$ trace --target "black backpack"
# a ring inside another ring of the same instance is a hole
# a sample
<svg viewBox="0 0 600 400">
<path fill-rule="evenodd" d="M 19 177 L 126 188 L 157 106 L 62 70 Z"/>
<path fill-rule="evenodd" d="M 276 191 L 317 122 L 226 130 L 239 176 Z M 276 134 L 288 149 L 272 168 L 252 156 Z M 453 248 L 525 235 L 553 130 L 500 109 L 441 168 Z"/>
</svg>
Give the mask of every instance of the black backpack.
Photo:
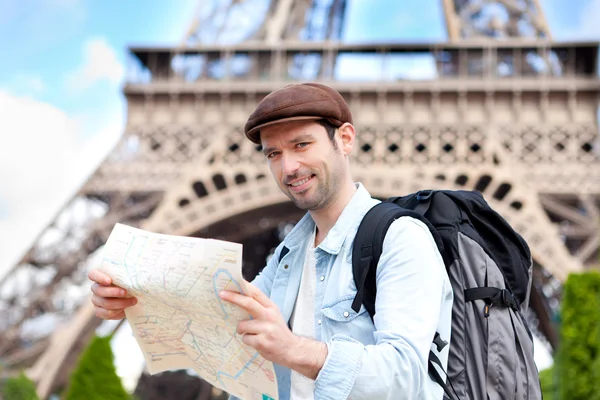
<svg viewBox="0 0 600 400">
<path fill-rule="evenodd" d="M 523 239 L 499 214 L 492 210 L 479 192 L 439 190 L 435 191 L 422 191 L 401 197 L 393 197 L 373 207 L 362 220 L 355 238 L 352 256 L 354 280 L 358 291 L 351 308 L 358 312 L 362 303 L 372 318 L 375 314 L 376 269 L 382 250 L 385 234 L 393 221 L 403 216 L 409 216 L 420 220 L 428 226 L 443 258 L 454 293 L 451 337 L 446 382 L 433 364 L 442 365 L 434 351 L 430 351 L 428 371 L 431 378 L 444 388 L 445 399 L 492 400 L 533 400 L 542 399 L 538 373 L 533 356 L 533 338 L 522 312 L 527 309 L 531 287 L 532 260 L 529 248 Z M 439 353 L 447 343 L 448 338 L 441 338 L 437 332 L 432 340 Z"/>
</svg>

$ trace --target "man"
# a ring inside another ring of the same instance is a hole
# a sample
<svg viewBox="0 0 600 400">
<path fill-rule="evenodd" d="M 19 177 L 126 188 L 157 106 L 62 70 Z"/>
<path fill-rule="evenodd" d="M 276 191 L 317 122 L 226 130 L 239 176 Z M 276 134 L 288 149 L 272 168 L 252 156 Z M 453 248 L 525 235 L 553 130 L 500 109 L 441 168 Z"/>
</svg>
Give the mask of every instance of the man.
<svg viewBox="0 0 600 400">
<path fill-rule="evenodd" d="M 443 262 L 432 237 L 425 225 L 409 217 L 402 217 L 392 224 L 386 236 L 377 272 L 376 312 L 373 322 L 363 306 L 357 314 L 351 307 L 356 291 L 352 273 L 351 257 L 353 240 L 362 218 L 371 207 L 378 203 L 360 183 L 353 182 L 350 170 L 350 156 L 356 137 L 350 110 L 341 95 L 331 88 L 317 84 L 298 84 L 284 87 L 265 97 L 245 125 L 246 136 L 253 142 L 261 145 L 272 174 L 280 188 L 298 207 L 308 211 L 278 247 L 264 269 L 252 283 L 247 296 L 231 292 L 220 293 L 222 298 L 247 310 L 254 318 L 239 323 L 237 330 L 243 341 L 275 364 L 280 399 L 442 399 L 443 389 L 428 377 L 428 356 L 436 330 L 444 340 L 450 340 L 450 331 L 453 294 Z M 135 304 L 135 299 L 126 299 L 124 291 L 109 284 L 111 279 L 97 271 L 90 271 L 97 316 L 107 319 L 123 318 L 125 307 Z M 446 366 L 448 350 L 448 345 L 438 356 Z M 284 247 L 290 250 L 279 261 Z"/>
</svg>

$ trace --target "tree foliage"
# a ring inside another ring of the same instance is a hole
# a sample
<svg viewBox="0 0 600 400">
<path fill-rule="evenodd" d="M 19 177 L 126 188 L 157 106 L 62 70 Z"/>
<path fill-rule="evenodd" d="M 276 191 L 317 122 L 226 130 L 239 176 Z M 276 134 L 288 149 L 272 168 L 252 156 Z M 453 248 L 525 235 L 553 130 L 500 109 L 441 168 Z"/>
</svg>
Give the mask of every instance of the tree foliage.
<svg viewBox="0 0 600 400">
<path fill-rule="evenodd" d="M 544 400 L 558 400 L 557 390 L 558 386 L 556 384 L 555 374 L 555 370 L 554 366 L 549 368 L 541 371 L 540 370 L 539 375 L 543 397 Z"/>
<path fill-rule="evenodd" d="M 561 311 L 560 345 L 557 354 L 555 366 L 558 370 L 554 377 L 557 384 L 560 399 L 581 400 L 600 400 L 600 273 L 595 271 L 578 274 L 571 274 L 565 283 Z"/>
<path fill-rule="evenodd" d="M 72 374 L 70 379 L 70 383 L 65 398 L 67 400 L 77 400 L 81 399 L 92 400 L 102 400 L 106 399 L 123 400 L 130 400 L 131 396 L 125 390 L 120 379 L 116 373 L 113 354 L 110 345 L 111 336 L 103 337 L 95 336 L 81 357 L 76 368 Z"/>
<path fill-rule="evenodd" d="M 10 378 L 6 380 L 2 388 L 2 395 L 5 400 L 38 400 L 35 384 L 22 372 L 19 376 Z"/>
</svg>

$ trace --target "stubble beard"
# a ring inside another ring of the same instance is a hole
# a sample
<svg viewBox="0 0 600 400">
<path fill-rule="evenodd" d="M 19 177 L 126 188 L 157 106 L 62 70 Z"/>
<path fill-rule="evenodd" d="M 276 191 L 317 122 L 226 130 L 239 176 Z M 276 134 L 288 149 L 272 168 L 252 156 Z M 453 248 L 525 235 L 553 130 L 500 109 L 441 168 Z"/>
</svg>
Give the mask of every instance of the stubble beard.
<svg viewBox="0 0 600 400">
<path fill-rule="evenodd" d="M 317 180 L 313 196 L 307 199 L 302 197 L 305 193 L 304 191 L 295 195 L 290 191 L 288 186 L 284 184 L 285 189 L 284 192 L 299 209 L 310 211 L 316 211 L 321 210 L 329 206 L 334 201 L 337 192 L 338 194 L 342 188 L 343 172 L 343 167 L 339 164 L 335 163 L 330 165 L 332 169 L 325 168 L 322 175 L 316 171 L 309 171 L 311 175 L 314 175 L 313 180 Z M 333 160 L 339 151 L 336 145 L 333 148 L 332 160 Z M 322 179 L 322 176 L 327 177 Z M 294 196 L 299 196 L 298 198 Z"/>
<path fill-rule="evenodd" d="M 315 192 L 311 198 L 304 198 L 305 191 L 294 195 L 288 191 L 288 195 L 294 204 L 300 209 L 309 211 L 313 211 L 318 210 L 324 207 L 328 201 L 328 199 L 332 195 L 328 192 L 326 183 L 321 182 L 323 181 L 318 180 L 317 185 L 313 190 Z M 316 175 L 312 179 L 319 179 L 318 175 Z"/>
<path fill-rule="evenodd" d="M 316 211 L 321 210 L 329 206 L 335 199 L 336 195 L 341 189 L 341 171 L 338 171 L 336 166 L 335 170 L 325 171 L 324 175 L 328 177 L 326 180 L 321 180 L 321 174 L 313 173 L 314 177 L 312 179 L 317 179 L 316 187 L 308 189 L 314 191 L 313 195 L 308 198 L 304 198 L 303 196 L 305 192 L 299 193 L 296 196 L 288 190 L 285 192 L 295 205 L 300 209 L 308 211 Z"/>
</svg>

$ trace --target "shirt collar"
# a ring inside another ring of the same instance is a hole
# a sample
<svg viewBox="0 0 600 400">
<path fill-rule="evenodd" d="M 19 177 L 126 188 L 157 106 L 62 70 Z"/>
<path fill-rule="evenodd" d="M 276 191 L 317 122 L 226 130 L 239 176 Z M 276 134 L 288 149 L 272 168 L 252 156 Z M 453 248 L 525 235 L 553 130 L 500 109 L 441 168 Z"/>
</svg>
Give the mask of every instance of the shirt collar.
<svg viewBox="0 0 600 400">
<path fill-rule="evenodd" d="M 349 232 L 357 228 L 368 208 L 373 204 L 371 196 L 361 183 L 355 183 L 357 189 L 336 222 L 323 241 L 318 247 L 331 254 L 338 254 Z M 305 242 L 315 228 L 315 223 L 309 213 L 306 213 L 284 240 L 284 245 L 290 249 L 301 243 Z"/>
</svg>

